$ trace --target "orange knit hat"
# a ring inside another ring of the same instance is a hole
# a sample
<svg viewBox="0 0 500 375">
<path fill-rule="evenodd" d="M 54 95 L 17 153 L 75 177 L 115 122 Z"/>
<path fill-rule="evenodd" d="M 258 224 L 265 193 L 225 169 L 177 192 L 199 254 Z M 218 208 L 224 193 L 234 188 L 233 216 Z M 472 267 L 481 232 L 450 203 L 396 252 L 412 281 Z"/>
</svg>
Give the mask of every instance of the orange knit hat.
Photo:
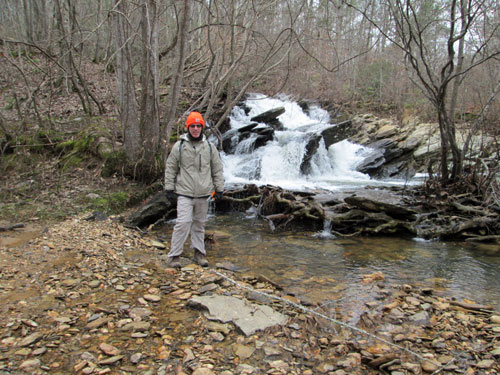
<svg viewBox="0 0 500 375">
<path fill-rule="evenodd" d="M 190 125 L 195 124 L 200 124 L 204 127 L 205 126 L 205 122 L 202 116 L 199 112 L 191 112 L 187 117 L 186 122 L 186 126 L 188 129 Z"/>
</svg>

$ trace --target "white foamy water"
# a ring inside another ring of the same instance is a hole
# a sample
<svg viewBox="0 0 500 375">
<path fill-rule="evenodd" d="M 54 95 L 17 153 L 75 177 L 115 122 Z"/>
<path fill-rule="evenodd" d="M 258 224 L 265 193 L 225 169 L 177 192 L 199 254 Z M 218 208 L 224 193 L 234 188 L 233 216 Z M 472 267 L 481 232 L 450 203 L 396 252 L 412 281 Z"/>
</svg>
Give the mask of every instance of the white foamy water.
<svg viewBox="0 0 500 375">
<path fill-rule="evenodd" d="M 305 148 L 310 137 L 320 133 L 325 128 L 331 126 L 329 113 L 319 107 L 312 107 L 307 115 L 297 103 L 285 97 L 269 98 L 259 94 L 254 94 L 249 96 L 245 104 L 249 110 L 248 115 L 241 107 L 235 107 L 230 116 L 230 123 L 233 130 L 251 124 L 251 118 L 271 109 L 284 106 L 285 112 L 277 118 L 284 126 L 284 130 L 275 132 L 274 139 L 263 146 L 253 150 L 252 146 L 255 139 L 251 137 L 239 143 L 234 154 L 221 154 L 223 161 L 226 184 L 234 184 L 253 183 L 259 185 L 269 184 L 291 190 L 300 189 L 323 189 L 332 191 L 352 187 L 361 187 L 367 185 L 403 185 L 405 181 L 381 181 L 373 180 L 369 176 L 356 171 L 356 167 L 363 160 L 369 149 L 345 140 L 332 145 L 327 150 L 322 140 L 318 150 L 311 160 L 311 172 L 307 175 L 303 175 L 300 170 L 301 163 L 305 155 Z"/>
</svg>

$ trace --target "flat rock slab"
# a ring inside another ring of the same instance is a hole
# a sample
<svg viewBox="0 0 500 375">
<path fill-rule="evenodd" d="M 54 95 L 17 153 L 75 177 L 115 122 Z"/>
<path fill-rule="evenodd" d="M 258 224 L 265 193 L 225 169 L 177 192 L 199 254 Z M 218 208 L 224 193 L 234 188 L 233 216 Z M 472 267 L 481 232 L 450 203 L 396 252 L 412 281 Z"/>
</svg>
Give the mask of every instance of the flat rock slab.
<svg viewBox="0 0 500 375">
<path fill-rule="evenodd" d="M 224 323 L 231 322 L 236 326 L 247 336 L 251 335 L 260 330 L 277 325 L 282 325 L 286 323 L 288 316 L 275 311 L 269 306 L 253 304 L 244 299 L 240 299 L 235 297 L 218 295 L 211 295 L 209 296 L 198 296 L 194 297 L 189 300 L 189 305 L 193 307 L 206 309 L 204 315 L 210 320 L 220 321 Z"/>
</svg>

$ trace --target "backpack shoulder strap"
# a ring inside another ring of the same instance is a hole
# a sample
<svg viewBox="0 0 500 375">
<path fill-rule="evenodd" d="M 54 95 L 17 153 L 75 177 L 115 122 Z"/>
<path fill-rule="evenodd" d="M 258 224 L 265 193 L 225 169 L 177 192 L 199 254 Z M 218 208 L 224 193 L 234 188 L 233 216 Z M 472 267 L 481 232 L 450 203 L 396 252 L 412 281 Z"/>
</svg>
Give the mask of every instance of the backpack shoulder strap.
<svg viewBox="0 0 500 375">
<path fill-rule="evenodd" d="M 179 171 L 181 166 L 182 151 L 184 147 L 184 139 L 182 139 L 180 140 L 179 149 L 179 154 L 178 163 Z"/>
</svg>

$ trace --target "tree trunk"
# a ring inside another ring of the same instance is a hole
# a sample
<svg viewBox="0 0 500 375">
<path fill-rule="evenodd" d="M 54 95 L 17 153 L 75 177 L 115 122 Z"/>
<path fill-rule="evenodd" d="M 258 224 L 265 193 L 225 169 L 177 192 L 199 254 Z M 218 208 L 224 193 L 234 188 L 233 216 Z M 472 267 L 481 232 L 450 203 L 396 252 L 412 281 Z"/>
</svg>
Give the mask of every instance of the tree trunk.
<svg viewBox="0 0 500 375">
<path fill-rule="evenodd" d="M 141 116 L 140 124 L 144 150 L 143 169 L 150 169 L 151 172 L 155 170 L 155 156 L 158 149 L 160 132 L 159 120 L 158 85 L 159 78 L 158 55 L 158 18 L 157 13 L 156 0 L 144 0 L 143 4 L 141 29 L 142 29 L 143 44 L 141 81 L 142 91 Z"/>
<path fill-rule="evenodd" d="M 127 159 L 132 166 L 140 160 L 142 143 L 137 112 L 137 106 L 135 94 L 135 87 L 132 69 L 133 70 L 131 46 L 131 32 L 127 17 L 127 1 L 115 0 L 116 12 L 113 13 L 116 37 L 116 73 L 118 92 L 120 118 L 123 129 L 124 149 Z"/>
<path fill-rule="evenodd" d="M 177 69 L 174 76 L 174 81 L 170 89 L 170 95 L 166 113 L 165 140 L 166 146 L 168 146 L 170 135 L 173 128 L 176 116 L 176 108 L 177 106 L 183 79 L 185 62 L 187 37 L 190 14 L 190 0 L 184 0 L 184 6 L 181 24 L 180 27 L 178 41 L 179 47 Z M 166 151 L 165 156 L 166 158 Z"/>
</svg>

